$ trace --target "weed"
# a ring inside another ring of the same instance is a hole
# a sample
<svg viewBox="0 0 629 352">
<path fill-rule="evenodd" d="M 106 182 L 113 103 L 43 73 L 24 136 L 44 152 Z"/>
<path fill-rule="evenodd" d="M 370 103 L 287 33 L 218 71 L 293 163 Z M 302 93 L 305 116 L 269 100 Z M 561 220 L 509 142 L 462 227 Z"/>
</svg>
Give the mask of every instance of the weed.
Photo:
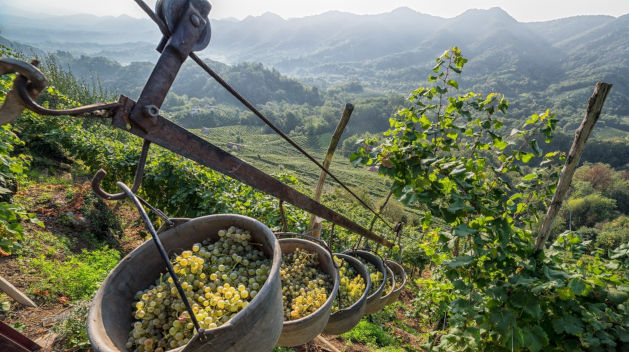
<svg viewBox="0 0 629 352">
<path fill-rule="evenodd" d="M 8 312 L 9 311 L 11 307 L 11 303 L 7 295 L 5 294 L 0 294 L 0 313 Z"/>
<path fill-rule="evenodd" d="M 122 231 L 120 223 L 118 219 L 111 209 L 107 206 L 103 200 L 90 192 L 91 193 L 85 194 L 83 211 L 89 223 L 89 230 L 96 238 L 102 240 L 112 237 L 116 233 L 120 234 Z"/>
<path fill-rule="evenodd" d="M 391 346 L 385 346 L 387 347 L 380 348 L 374 351 L 375 352 L 405 352 L 405 350 L 403 348 Z"/>
<path fill-rule="evenodd" d="M 273 352 L 294 352 L 294 350 L 289 348 L 286 348 L 278 346 L 273 349 Z"/>
<path fill-rule="evenodd" d="M 26 325 L 20 322 L 16 322 L 16 323 L 12 325 L 12 328 L 19 332 L 24 332 L 27 327 Z"/>
<path fill-rule="evenodd" d="M 52 197 L 52 193 L 46 192 L 39 195 L 36 200 L 36 204 L 45 204 L 51 201 Z"/>
<path fill-rule="evenodd" d="M 32 287 L 32 292 L 45 292 L 46 299 L 53 299 L 57 296 L 64 295 L 73 300 L 86 299 L 90 297 L 96 290 L 101 282 L 107 274 L 117 263 L 120 257 L 119 251 L 106 247 L 92 251 L 84 250 L 78 254 L 72 254 L 66 257 L 66 261 L 62 263 L 56 260 L 47 259 L 44 255 L 31 259 L 31 265 L 39 271 L 44 279 L 36 284 Z"/>
<path fill-rule="evenodd" d="M 342 335 L 345 339 L 355 342 L 359 342 L 376 347 L 382 347 L 394 345 L 396 341 L 394 337 L 389 334 L 380 327 L 365 320 L 361 320 L 355 328 Z"/>
</svg>

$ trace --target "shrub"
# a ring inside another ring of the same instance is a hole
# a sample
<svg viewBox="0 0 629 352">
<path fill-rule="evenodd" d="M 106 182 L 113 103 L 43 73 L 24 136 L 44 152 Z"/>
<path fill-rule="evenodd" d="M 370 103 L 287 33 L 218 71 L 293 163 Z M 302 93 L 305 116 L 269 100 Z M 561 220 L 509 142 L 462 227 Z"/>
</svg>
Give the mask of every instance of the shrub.
<svg viewBox="0 0 629 352">
<path fill-rule="evenodd" d="M 382 329 L 380 326 L 370 323 L 363 319 L 358 324 L 355 328 L 344 334 L 341 336 L 353 342 L 360 342 L 375 347 L 377 346 L 382 347 L 392 345 L 395 343 L 395 338 Z"/>
</svg>

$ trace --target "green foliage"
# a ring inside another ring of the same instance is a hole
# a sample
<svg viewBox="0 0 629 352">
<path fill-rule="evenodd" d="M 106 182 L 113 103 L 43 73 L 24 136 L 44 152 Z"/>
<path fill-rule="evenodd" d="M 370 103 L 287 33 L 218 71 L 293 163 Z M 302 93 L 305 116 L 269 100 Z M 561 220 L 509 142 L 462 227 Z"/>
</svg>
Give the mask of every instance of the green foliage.
<svg viewBox="0 0 629 352">
<path fill-rule="evenodd" d="M 629 217 L 625 216 L 621 216 L 611 221 L 604 224 L 596 240 L 596 245 L 598 248 L 609 249 L 614 249 L 619 247 L 620 245 L 629 243 Z"/>
<path fill-rule="evenodd" d="M 10 125 L 0 126 L 0 250 L 10 254 L 19 247 L 19 241 L 23 240 L 24 230 L 20 222 L 28 220 L 43 226 L 43 223 L 36 219 L 34 214 L 28 213 L 22 208 L 11 203 L 11 196 L 15 191 L 17 187 L 17 182 L 24 180 L 25 176 L 25 172 L 29 165 L 30 158 L 23 154 L 15 154 L 15 148 L 23 146 L 24 142 L 14 133 Z M 0 78 L 0 105 L 3 104 L 5 95 L 10 86 L 11 82 L 6 75 Z M 0 48 L 0 56 L 12 54 L 7 50 Z"/>
<path fill-rule="evenodd" d="M 353 342 L 358 342 L 366 344 L 373 347 L 381 347 L 394 345 L 395 341 L 395 338 L 382 329 L 380 326 L 373 324 L 363 319 L 351 330 L 341 335 L 344 338 Z"/>
<path fill-rule="evenodd" d="M 97 290 L 100 283 L 119 261 L 120 257 L 120 253 L 113 249 L 102 247 L 104 248 L 91 251 L 83 249 L 81 253 L 68 255 L 62 263 L 55 259 L 51 259 L 42 254 L 37 257 L 32 259 L 30 265 L 38 271 L 45 279 L 35 284 L 32 288 L 35 292 L 46 292 L 49 299 L 54 299 L 59 296 L 65 295 L 72 300 L 89 299 L 93 293 Z"/>
<path fill-rule="evenodd" d="M 505 114 L 509 106 L 504 97 L 496 93 L 485 95 L 473 92 L 458 94 L 453 76 L 459 74 L 467 61 L 456 46 L 437 59 L 429 80 L 434 85 L 415 89 L 409 99 L 411 106 L 400 110 L 382 139 L 368 139 L 351 158 L 355 164 L 374 165 L 393 182 L 392 191 L 401 201 L 409 205 L 428 208 L 422 223 L 425 231 L 423 249 L 440 268 L 432 274 L 450 283 L 451 287 L 436 287 L 429 298 L 435 302 L 450 302 L 444 309 L 448 326 L 438 342 L 433 341 L 425 348 L 444 351 L 515 350 L 537 351 L 553 349 L 574 350 L 617 348 L 626 343 L 627 327 L 620 323 L 629 319 L 625 306 L 605 299 L 601 293 L 628 288 L 629 281 L 618 261 L 605 262 L 597 253 L 586 261 L 580 260 L 586 245 L 574 234 L 562 235 L 547 253 L 535 252 L 533 231 L 539 222 L 538 214 L 545 211 L 555 190 L 562 153 L 543 151 L 541 145 L 552 141 L 557 119 L 548 111 L 530 116 L 522 126 L 512 129 L 508 135 L 501 133 L 502 121 L 496 114 Z"/>
<path fill-rule="evenodd" d="M 576 227 L 586 226 L 591 227 L 602 221 L 610 219 L 616 215 L 616 200 L 608 198 L 598 193 L 594 193 L 581 198 L 572 198 L 567 201 L 567 209 L 572 211 L 572 218 L 573 226 Z"/>
<path fill-rule="evenodd" d="M 439 328 L 446 326 L 447 319 L 447 314 L 450 305 L 455 297 L 453 293 L 453 285 L 447 281 L 440 282 L 433 279 L 428 279 L 421 278 L 414 280 L 419 289 L 413 303 L 413 309 L 412 313 L 414 318 L 420 319 L 423 324 Z"/>
</svg>

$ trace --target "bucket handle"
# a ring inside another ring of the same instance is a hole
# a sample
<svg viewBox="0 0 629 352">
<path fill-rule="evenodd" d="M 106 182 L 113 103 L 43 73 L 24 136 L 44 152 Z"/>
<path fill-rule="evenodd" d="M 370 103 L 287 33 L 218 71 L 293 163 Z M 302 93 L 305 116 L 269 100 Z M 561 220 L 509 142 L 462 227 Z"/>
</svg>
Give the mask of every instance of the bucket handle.
<svg viewBox="0 0 629 352">
<path fill-rule="evenodd" d="M 338 270 L 340 268 L 334 259 L 334 256 L 331 250 L 325 241 L 319 238 L 318 238 L 304 234 L 292 232 L 274 232 L 275 235 L 278 239 L 282 237 L 289 236 L 295 236 L 299 237 L 316 242 L 326 249 L 332 259 L 333 266 Z"/>
<path fill-rule="evenodd" d="M 169 260 L 166 252 L 160 239 L 140 201 L 138 196 L 135 195 L 128 186 L 121 182 L 116 182 L 116 184 L 123 192 L 123 193 L 133 201 L 148 229 L 163 261 L 164 261 L 178 291 L 181 296 L 192 321 L 197 331 L 198 335 L 203 336 L 203 331 L 200 327 L 193 310 L 174 270 Z M 152 206 L 151 209 L 155 209 Z"/>
</svg>

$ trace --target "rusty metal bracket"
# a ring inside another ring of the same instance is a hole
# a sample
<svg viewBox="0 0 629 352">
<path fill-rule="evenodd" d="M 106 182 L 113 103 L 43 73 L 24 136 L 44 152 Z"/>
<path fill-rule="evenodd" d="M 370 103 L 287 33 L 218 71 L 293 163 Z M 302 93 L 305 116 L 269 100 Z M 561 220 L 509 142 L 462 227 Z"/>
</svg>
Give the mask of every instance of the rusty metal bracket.
<svg viewBox="0 0 629 352">
<path fill-rule="evenodd" d="M 158 6 L 166 6 L 167 13 L 162 13 L 170 21 L 169 25 L 174 28 L 172 35 L 168 38 L 159 58 L 137 102 L 130 112 L 130 121 L 144 131 L 152 131 L 156 126 L 156 118 L 163 102 L 183 63 L 206 33 L 208 19 L 207 19 L 211 6 L 206 0 L 193 0 L 184 2 L 171 0 L 158 3 Z"/>
</svg>

